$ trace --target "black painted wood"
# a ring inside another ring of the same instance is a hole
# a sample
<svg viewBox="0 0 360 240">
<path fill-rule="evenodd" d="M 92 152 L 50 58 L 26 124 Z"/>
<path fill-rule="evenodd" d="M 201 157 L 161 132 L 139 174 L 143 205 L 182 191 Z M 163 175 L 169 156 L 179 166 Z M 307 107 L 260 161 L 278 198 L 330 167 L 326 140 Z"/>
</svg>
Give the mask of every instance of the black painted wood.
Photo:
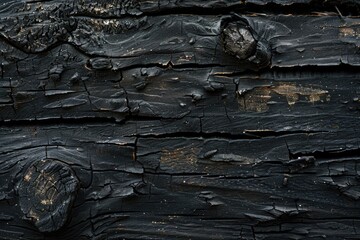
<svg viewBox="0 0 360 240">
<path fill-rule="evenodd" d="M 76 0 L 24 1 L 7 0 L 0 3 L 0 239 L 359 239 L 360 194 L 358 164 L 360 159 L 359 119 L 360 99 L 360 26 L 358 1 L 276 0 L 218 1 L 102 1 Z"/>
</svg>

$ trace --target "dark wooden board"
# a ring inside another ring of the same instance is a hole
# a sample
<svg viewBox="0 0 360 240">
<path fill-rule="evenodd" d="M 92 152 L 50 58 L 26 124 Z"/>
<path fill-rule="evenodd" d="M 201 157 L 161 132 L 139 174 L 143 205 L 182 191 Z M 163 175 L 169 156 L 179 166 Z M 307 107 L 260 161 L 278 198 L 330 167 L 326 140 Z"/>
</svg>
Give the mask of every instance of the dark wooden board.
<svg viewBox="0 0 360 240">
<path fill-rule="evenodd" d="M 1 132 L 2 179 L 6 179 L 1 190 L 2 194 L 3 232 L 36 240 L 37 233 L 31 223 L 24 221 L 16 200 L 17 184 L 27 166 L 38 159 L 59 159 L 71 166 L 81 184 L 68 225 L 61 233 L 63 239 L 79 236 L 110 238 L 212 238 L 237 239 L 242 235 L 251 238 L 253 234 L 259 239 L 278 236 L 289 239 L 317 237 L 336 234 L 332 237 L 356 237 L 360 190 L 357 185 L 358 174 L 357 165 L 359 142 L 358 134 L 348 133 L 338 134 L 293 134 L 255 139 L 231 139 L 216 137 L 135 137 L 136 127 L 132 124 L 99 124 L 86 125 L 31 125 L 16 128 L 2 127 Z M 342 231 L 335 234 L 334 225 L 341 226 Z M 198 227 L 206 228 L 199 232 Z M 143 125 L 149 124 L 146 120 Z"/>
<path fill-rule="evenodd" d="M 96 1 L 82 0 L 16 1 L 7 0 L 0 2 L 0 239 L 358 239 L 360 231 L 360 196 L 359 177 L 360 143 L 358 126 L 360 121 L 360 26 L 358 1 L 276 0 L 172 1 Z"/>
</svg>

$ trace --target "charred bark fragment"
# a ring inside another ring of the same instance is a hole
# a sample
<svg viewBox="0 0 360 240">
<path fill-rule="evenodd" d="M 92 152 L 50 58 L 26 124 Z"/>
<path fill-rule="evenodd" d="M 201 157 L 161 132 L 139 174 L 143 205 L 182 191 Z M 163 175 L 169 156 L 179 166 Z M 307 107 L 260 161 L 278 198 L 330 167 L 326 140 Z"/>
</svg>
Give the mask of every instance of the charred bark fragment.
<svg viewBox="0 0 360 240">
<path fill-rule="evenodd" d="M 358 126 L 360 104 L 359 1 L 275 0 L 271 1 L 255 0 L 166 1 L 114 0 L 107 1 L 69 0 L 26 1 L 6 0 L 0 4 L 0 239 L 270 239 L 357 239 L 360 231 L 359 211 L 360 207 L 359 167 L 360 151 Z"/>
</svg>

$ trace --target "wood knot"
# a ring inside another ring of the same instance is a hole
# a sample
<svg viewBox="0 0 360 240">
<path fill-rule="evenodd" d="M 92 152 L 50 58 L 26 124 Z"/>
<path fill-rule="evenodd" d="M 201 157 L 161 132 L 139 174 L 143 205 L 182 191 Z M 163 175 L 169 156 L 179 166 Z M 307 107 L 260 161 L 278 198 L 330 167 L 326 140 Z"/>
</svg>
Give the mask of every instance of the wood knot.
<svg viewBox="0 0 360 240">
<path fill-rule="evenodd" d="M 18 185 L 19 203 L 21 209 L 26 219 L 31 220 L 40 232 L 51 232 L 56 231 L 63 227 L 67 221 L 68 215 L 74 201 L 79 184 L 78 180 L 71 168 L 66 164 L 56 160 L 48 159 L 37 161 L 28 167 Z"/>
<path fill-rule="evenodd" d="M 268 66 L 271 62 L 271 50 L 268 41 L 265 39 L 260 39 L 258 35 L 252 28 L 242 21 L 237 22 L 231 22 L 227 24 L 224 28 L 222 32 L 222 39 L 224 51 L 228 54 L 234 56 L 239 59 L 246 61 L 253 64 L 258 68 L 263 68 Z"/>
<path fill-rule="evenodd" d="M 222 34 L 224 50 L 229 54 L 235 56 L 240 59 L 243 60 L 247 59 L 253 55 L 256 50 L 257 42 L 251 32 L 247 27 L 242 24 L 235 22 L 230 22 L 223 30 L 223 36 Z"/>
</svg>

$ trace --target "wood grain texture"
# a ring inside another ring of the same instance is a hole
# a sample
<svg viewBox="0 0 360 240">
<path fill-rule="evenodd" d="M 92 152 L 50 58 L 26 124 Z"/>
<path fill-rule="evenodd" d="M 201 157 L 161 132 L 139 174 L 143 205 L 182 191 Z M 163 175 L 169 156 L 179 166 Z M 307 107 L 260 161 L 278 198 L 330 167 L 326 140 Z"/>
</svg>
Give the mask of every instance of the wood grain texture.
<svg viewBox="0 0 360 240">
<path fill-rule="evenodd" d="M 277 0 L 149 1 L 106 1 L 74 0 L 23 1 L 8 0 L 0 2 L 0 239 L 358 239 L 360 231 L 360 195 L 359 178 L 360 142 L 358 129 L 360 104 L 360 26 L 358 1 Z"/>
</svg>

